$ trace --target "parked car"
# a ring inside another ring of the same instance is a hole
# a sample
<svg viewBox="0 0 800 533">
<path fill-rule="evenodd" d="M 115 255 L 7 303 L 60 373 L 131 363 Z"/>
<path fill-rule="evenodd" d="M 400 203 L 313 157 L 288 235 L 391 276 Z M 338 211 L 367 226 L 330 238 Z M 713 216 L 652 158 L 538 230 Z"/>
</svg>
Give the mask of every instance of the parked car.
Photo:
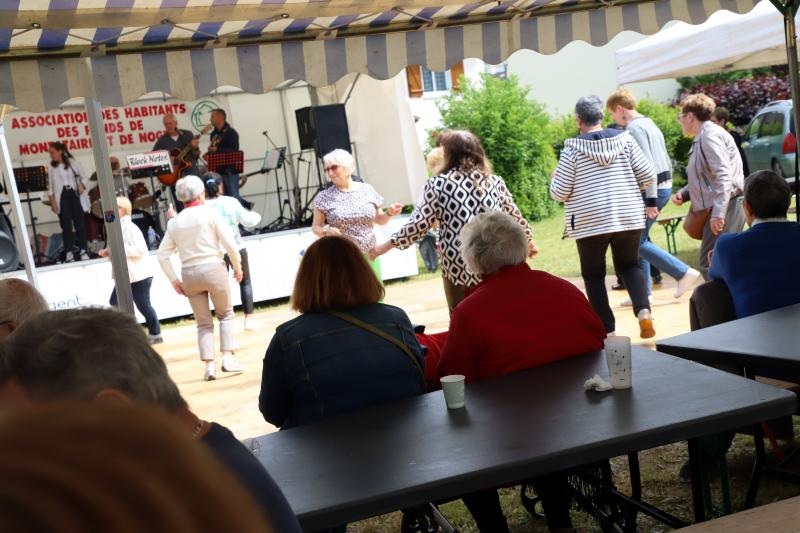
<svg viewBox="0 0 800 533">
<path fill-rule="evenodd" d="M 793 115 L 793 108 L 791 99 L 770 102 L 759 111 L 749 124 L 743 136 L 742 148 L 746 156 L 750 172 L 771 169 L 783 177 L 795 176 L 795 162 L 797 143 Z"/>
</svg>

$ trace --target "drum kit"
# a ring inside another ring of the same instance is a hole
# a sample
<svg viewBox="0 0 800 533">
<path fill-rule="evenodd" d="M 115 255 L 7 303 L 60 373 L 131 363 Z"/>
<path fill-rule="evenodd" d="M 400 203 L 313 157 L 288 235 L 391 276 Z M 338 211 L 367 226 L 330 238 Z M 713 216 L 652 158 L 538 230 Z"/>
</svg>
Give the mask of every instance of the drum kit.
<svg viewBox="0 0 800 533">
<path fill-rule="evenodd" d="M 151 176 L 150 188 L 144 181 L 134 181 L 128 168 L 113 168 L 114 189 L 116 197 L 125 196 L 130 200 L 133 211 L 132 215 L 139 215 L 153 221 L 152 225 L 158 235 L 159 239 L 163 236 L 158 221 L 160 213 L 167 210 L 166 205 L 159 208 L 158 203 L 159 198 L 166 204 L 166 198 L 162 190 L 156 191 L 156 186 Z M 103 209 L 99 184 L 95 184 L 89 191 L 88 195 L 91 203 L 90 214 L 86 219 L 87 225 L 87 236 L 90 241 L 103 240 Z M 95 171 L 88 180 L 92 182 L 97 182 L 97 174 Z M 51 205 L 49 200 L 46 196 L 42 201 L 46 205 Z"/>
</svg>

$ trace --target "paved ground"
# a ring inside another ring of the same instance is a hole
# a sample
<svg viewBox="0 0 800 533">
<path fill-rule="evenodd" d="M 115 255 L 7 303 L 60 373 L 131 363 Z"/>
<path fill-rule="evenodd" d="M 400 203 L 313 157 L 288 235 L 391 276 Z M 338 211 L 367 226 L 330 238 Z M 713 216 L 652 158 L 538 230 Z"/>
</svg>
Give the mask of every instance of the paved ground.
<svg viewBox="0 0 800 533">
<path fill-rule="evenodd" d="M 285 305 L 258 312 L 256 317 L 259 330 L 255 332 L 238 332 L 237 340 L 240 348 L 237 354 L 247 366 L 247 370 L 239 374 L 219 374 L 215 382 L 202 381 L 203 367 L 197 354 L 194 322 L 164 330 L 165 343 L 156 347 L 166 360 L 170 373 L 195 412 L 204 419 L 213 420 L 226 425 L 241 439 L 275 431 L 274 427 L 263 421 L 257 406 L 261 375 L 261 361 L 267 346 L 277 326 L 296 315 Z M 387 288 L 386 302 L 405 309 L 414 324 L 426 324 L 428 333 L 447 329 L 448 315 L 441 279 L 390 283 Z M 689 331 L 688 306 L 689 292 L 679 300 L 672 299 L 675 282 L 670 280 L 654 291 L 653 312 L 658 336 L 641 345 L 653 348 L 656 340 Z M 623 291 L 611 291 L 610 296 L 617 321 L 617 334 L 630 336 L 638 343 L 638 325 L 630 308 L 622 308 L 616 304 L 628 295 Z M 571 280 L 581 288 L 581 280 Z M 240 327 L 242 320 L 240 313 L 237 317 Z M 609 276 L 608 287 L 613 282 Z"/>
</svg>

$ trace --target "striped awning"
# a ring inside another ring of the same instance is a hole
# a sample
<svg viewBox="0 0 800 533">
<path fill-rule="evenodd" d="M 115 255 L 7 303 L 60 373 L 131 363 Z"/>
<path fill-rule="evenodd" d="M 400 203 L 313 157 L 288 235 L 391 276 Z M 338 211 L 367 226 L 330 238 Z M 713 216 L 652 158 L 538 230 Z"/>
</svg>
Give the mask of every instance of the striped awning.
<svg viewBox="0 0 800 533">
<path fill-rule="evenodd" d="M 573 40 L 581 40 L 600 47 L 624 29 L 650 35 L 674 19 L 697 25 L 720 8 L 741 14 L 750 11 L 758 0 L 551 0 L 485 1 L 463 4 L 463 0 L 179 0 L 0 0 L 0 102 L 33 111 L 53 109 L 74 96 L 92 96 L 106 105 L 123 105 L 149 92 L 162 91 L 181 99 L 193 100 L 225 85 L 260 94 L 287 80 L 303 80 L 315 86 L 330 85 L 348 73 L 359 72 L 382 80 L 393 76 L 408 64 L 419 64 L 439 72 L 465 58 L 474 57 L 496 65 L 521 48 L 552 55 Z"/>
</svg>

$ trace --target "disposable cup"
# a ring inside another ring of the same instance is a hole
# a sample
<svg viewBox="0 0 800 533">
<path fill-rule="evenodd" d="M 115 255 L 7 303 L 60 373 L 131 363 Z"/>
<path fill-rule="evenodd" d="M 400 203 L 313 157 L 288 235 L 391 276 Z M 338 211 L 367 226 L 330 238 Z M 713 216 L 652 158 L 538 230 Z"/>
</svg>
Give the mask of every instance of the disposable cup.
<svg viewBox="0 0 800 533">
<path fill-rule="evenodd" d="M 611 385 L 615 389 L 626 389 L 632 387 L 632 368 L 631 345 L 630 337 L 624 336 L 612 336 L 605 339 L 605 351 Z"/>
<path fill-rule="evenodd" d="M 463 408 L 465 404 L 465 375 L 447 375 L 440 379 L 441 384 L 448 410 L 449 409 L 454 409 Z"/>
</svg>

